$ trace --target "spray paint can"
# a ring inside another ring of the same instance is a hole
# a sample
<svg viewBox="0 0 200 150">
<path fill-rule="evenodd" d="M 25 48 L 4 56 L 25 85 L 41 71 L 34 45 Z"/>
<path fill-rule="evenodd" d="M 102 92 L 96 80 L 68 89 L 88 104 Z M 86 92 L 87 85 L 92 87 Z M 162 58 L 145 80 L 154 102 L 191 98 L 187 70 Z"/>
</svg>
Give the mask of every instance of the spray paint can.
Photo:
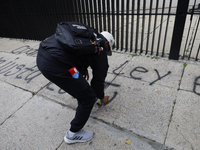
<svg viewBox="0 0 200 150">
<path fill-rule="evenodd" d="M 79 78 L 79 72 L 76 68 L 75 66 L 73 67 L 68 70 L 72 76 L 72 77 L 76 79 Z"/>
<path fill-rule="evenodd" d="M 100 101 L 102 100 L 98 100 L 96 103 L 97 107 L 99 108 L 105 104 Z"/>
</svg>

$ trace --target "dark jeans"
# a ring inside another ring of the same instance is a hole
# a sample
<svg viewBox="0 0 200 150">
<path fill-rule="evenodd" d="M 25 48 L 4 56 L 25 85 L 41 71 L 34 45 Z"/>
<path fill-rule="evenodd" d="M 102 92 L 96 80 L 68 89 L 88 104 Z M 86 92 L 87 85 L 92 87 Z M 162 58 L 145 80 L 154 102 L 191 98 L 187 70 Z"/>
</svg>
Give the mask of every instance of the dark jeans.
<svg viewBox="0 0 200 150">
<path fill-rule="evenodd" d="M 78 79 L 74 79 L 70 74 L 68 71 L 71 68 L 69 67 L 59 63 L 61 62 L 56 63 L 56 59 L 52 58 L 50 59 L 46 57 L 45 58 L 43 53 L 42 55 L 40 52 L 41 51 L 45 52 L 41 49 L 40 48 L 38 53 L 37 60 L 37 65 L 39 69 L 46 78 L 55 84 L 78 100 L 78 105 L 74 119 L 71 122 L 71 126 L 70 131 L 75 132 L 81 130 L 87 121 L 89 117 L 94 104 L 96 101 L 96 96 L 92 88 L 81 74 L 79 74 L 79 78 Z"/>
</svg>

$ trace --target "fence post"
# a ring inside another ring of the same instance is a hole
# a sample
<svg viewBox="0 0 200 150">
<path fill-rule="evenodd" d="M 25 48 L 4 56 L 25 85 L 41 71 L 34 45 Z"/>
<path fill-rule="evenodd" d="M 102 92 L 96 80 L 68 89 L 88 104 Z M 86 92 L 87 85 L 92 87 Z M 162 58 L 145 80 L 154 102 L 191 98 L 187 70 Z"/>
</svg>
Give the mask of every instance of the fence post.
<svg viewBox="0 0 200 150">
<path fill-rule="evenodd" d="M 188 4 L 189 6 L 189 0 L 178 0 L 178 3 L 177 8 L 175 21 L 173 33 L 171 45 L 169 59 L 179 60 L 177 59 L 179 59 L 179 55 L 181 43 L 184 30 L 185 22 L 187 14 Z"/>
</svg>

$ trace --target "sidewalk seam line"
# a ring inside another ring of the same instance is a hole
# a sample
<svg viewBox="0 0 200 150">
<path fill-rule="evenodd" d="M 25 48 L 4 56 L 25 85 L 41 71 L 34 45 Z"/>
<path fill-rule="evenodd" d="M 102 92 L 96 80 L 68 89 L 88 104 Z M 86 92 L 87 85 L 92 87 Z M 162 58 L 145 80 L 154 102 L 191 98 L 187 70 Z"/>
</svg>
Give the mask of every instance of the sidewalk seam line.
<svg viewBox="0 0 200 150">
<path fill-rule="evenodd" d="M 180 87 L 182 80 L 185 69 L 183 65 L 183 67 L 182 74 L 180 80 L 178 81 L 180 81 L 178 85 L 177 94 L 175 98 L 173 106 L 172 105 L 172 110 L 169 122 L 166 134 L 163 145 L 162 146 L 161 150 L 162 150 L 163 147 L 166 143 L 167 137 L 169 133 L 169 131 L 170 125 L 172 121 L 174 111 L 177 99 L 179 90 L 180 90 Z"/>
</svg>

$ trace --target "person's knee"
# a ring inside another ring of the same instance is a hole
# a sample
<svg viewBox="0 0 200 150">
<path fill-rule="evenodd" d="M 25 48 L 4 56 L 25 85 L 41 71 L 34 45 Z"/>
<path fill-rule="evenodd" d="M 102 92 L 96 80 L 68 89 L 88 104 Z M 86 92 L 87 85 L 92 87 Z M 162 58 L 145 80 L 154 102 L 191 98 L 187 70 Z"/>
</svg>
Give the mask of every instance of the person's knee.
<svg viewBox="0 0 200 150">
<path fill-rule="evenodd" d="M 90 102 L 93 106 L 94 104 L 97 100 L 97 98 L 95 97 L 91 100 L 90 101 Z"/>
<path fill-rule="evenodd" d="M 93 106 L 96 101 L 96 97 L 92 99 L 88 99 L 83 101 L 79 101 L 79 105 L 80 105 L 85 108 L 89 108 L 93 107 Z"/>
<path fill-rule="evenodd" d="M 95 101 L 96 100 L 96 96 L 94 92 L 90 86 L 87 86 L 89 87 L 80 93 L 83 93 L 79 95 L 83 95 L 82 96 L 78 98 L 82 101 L 86 101 L 91 103 Z"/>
</svg>

